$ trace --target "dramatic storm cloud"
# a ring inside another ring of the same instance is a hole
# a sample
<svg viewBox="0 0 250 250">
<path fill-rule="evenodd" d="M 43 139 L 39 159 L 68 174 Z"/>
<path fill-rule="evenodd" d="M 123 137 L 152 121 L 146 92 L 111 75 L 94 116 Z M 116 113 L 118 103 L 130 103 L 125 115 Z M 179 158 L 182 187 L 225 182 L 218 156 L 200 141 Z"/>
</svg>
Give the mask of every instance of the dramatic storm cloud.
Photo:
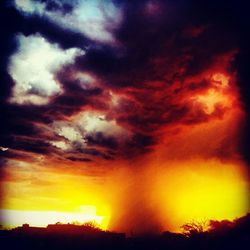
<svg viewBox="0 0 250 250">
<path fill-rule="evenodd" d="M 69 218 L 76 218 L 71 213 L 91 213 L 87 208 L 91 207 L 102 227 L 127 232 L 144 233 L 165 230 L 178 231 L 181 225 L 187 222 L 204 218 L 217 220 L 234 219 L 249 211 L 247 198 L 249 189 L 248 173 L 249 169 L 249 79 L 248 69 L 249 19 L 244 7 L 234 1 L 179 1 L 143 0 L 139 1 L 111 0 L 62 0 L 15 0 L 2 3 L 5 11 L 1 16 L 1 22 L 6 24 L 2 31 L 4 35 L 1 51 L 1 126 L 0 153 L 2 157 L 1 184 L 4 188 L 1 194 L 2 206 L 6 219 L 10 210 L 17 211 L 19 221 L 22 216 L 19 210 L 26 210 L 25 219 L 29 211 L 48 212 L 69 213 Z M 34 224 L 42 224 L 38 219 Z"/>
</svg>

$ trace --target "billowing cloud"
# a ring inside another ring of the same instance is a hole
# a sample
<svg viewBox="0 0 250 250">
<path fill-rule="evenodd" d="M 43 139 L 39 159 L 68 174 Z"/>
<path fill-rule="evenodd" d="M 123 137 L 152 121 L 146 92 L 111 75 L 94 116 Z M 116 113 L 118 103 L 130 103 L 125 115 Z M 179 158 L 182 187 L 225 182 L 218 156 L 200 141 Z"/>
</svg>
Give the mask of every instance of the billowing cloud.
<svg viewBox="0 0 250 250">
<path fill-rule="evenodd" d="M 121 126 L 117 124 L 116 120 L 108 120 L 104 113 L 96 112 L 91 112 L 89 111 L 80 113 L 76 116 L 67 121 L 57 121 L 53 122 L 52 127 L 55 134 L 61 138 L 57 141 L 52 141 L 51 144 L 57 148 L 59 148 L 64 151 L 81 152 L 87 154 L 96 154 L 105 155 L 107 149 L 113 149 L 117 150 L 128 141 L 131 139 L 132 133 Z"/>
<path fill-rule="evenodd" d="M 129 158 L 153 151 L 162 141 L 162 133 L 171 134 L 173 130 L 177 134 L 188 127 L 193 130 L 195 126 L 227 119 L 233 113 L 238 114 L 241 106 L 236 74 L 233 64 L 238 52 L 237 41 L 231 38 L 234 31 L 217 25 L 217 20 L 193 23 L 191 14 L 187 11 L 185 15 L 172 16 L 171 12 L 182 13 L 182 5 L 159 1 L 142 1 L 137 4 L 129 4 L 125 2 L 108 1 L 104 4 L 100 1 L 19 1 L 14 2 L 14 7 L 26 24 L 34 20 L 35 26 L 25 29 L 17 36 L 18 48 L 9 58 L 8 72 L 14 81 L 14 86 L 10 86 L 12 94 L 9 98 L 10 103 L 19 105 L 19 110 L 13 108 L 10 123 L 17 124 L 8 130 L 11 138 L 5 146 L 11 147 L 12 141 L 19 137 L 21 142 L 13 146 L 17 149 L 21 147 L 30 150 L 52 152 L 58 155 L 60 150 L 72 153 L 78 153 L 98 155 L 109 152 L 109 156 L 116 158 Z M 110 46 L 116 34 L 120 46 L 115 48 Z M 29 108 L 30 103 L 37 107 L 35 118 Z M 42 137 L 47 144 L 33 145 Z M 59 31 L 59 36 L 54 35 L 50 41 L 52 30 Z M 92 28 L 92 24 L 99 25 L 98 32 Z M 67 39 L 73 35 L 77 37 L 69 43 Z M 217 37 L 217 43 L 211 43 L 211 37 Z M 97 45 L 96 40 L 107 45 Z M 67 35 L 61 36 L 62 28 Z M 230 38 L 225 46 L 225 37 Z M 17 116 L 20 111 L 24 116 Z M 22 123 L 22 131 L 16 127 L 20 127 Z M 90 39 L 86 42 L 84 36 Z M 113 27 L 117 32 L 113 33 Z"/>
<path fill-rule="evenodd" d="M 77 122 L 79 126 L 83 128 L 88 134 L 95 133 L 103 133 L 105 137 L 106 136 L 111 136 L 118 137 L 118 138 L 122 136 L 122 134 L 126 133 L 126 130 L 119 126 L 115 120 L 108 120 L 106 119 L 105 115 L 92 112 L 86 112 L 82 115 L 81 115 Z"/>
<path fill-rule="evenodd" d="M 43 104 L 44 110 L 35 120 L 32 116 L 29 126 L 39 131 L 38 137 L 51 134 L 44 140 L 56 149 L 79 153 L 99 155 L 112 149 L 112 157 L 127 157 L 139 155 L 143 152 L 149 152 L 161 141 L 160 134 L 166 130 L 170 131 L 177 126 L 192 126 L 222 119 L 240 106 L 234 71 L 229 69 L 237 51 L 234 45 L 228 45 L 228 48 L 221 47 L 220 53 L 216 53 L 214 46 L 207 43 L 207 49 L 211 52 L 206 58 L 205 62 L 202 48 L 193 45 L 205 38 L 211 33 L 215 35 L 218 31 L 203 25 L 193 27 L 184 23 L 181 32 L 170 30 L 165 33 L 161 25 L 165 23 L 171 27 L 168 19 L 160 15 L 152 24 L 149 19 L 155 12 L 160 12 L 165 5 L 159 2 L 149 2 L 144 5 L 140 3 L 134 10 L 128 4 L 126 15 L 131 15 L 131 24 L 128 17 L 119 32 L 120 42 L 126 49 L 121 56 L 119 51 L 102 47 L 98 48 L 89 46 L 84 52 L 78 48 L 61 49 L 57 43 L 50 43 L 39 34 L 35 34 L 27 36 L 19 35 L 19 51 L 10 57 L 9 71 L 15 82 L 10 100 L 15 103 L 22 104 Z M 23 12 L 31 14 L 35 12 L 41 16 L 46 15 L 51 12 L 64 13 L 66 19 L 76 10 L 80 11 L 82 3 L 93 6 L 88 2 L 63 3 L 40 1 L 36 2 L 28 1 L 20 3 L 16 2 L 16 6 Z M 151 32 L 134 28 L 142 22 L 146 22 Z M 44 128 L 37 127 L 37 118 L 40 122 L 46 120 Z M 28 63 L 34 65 L 32 71 L 25 72 Z M 156 35 L 160 36 L 153 46 L 150 42 Z M 199 69 L 193 70 L 193 64 L 198 65 Z M 142 15 L 133 15 L 135 10 Z M 45 60 L 36 60 L 44 55 Z M 21 61 L 25 56 L 27 63 Z M 192 35 L 196 28 L 199 32 Z M 64 17 L 58 17 L 63 23 Z M 79 61 L 74 59 L 79 56 Z"/>
<path fill-rule="evenodd" d="M 4 13 L 9 21 L 8 38 L 4 40 L 4 62 L 0 68 L 3 94 L 0 108 L 1 124 L 0 137 L 1 153 L 5 167 L 6 181 L 11 180 L 9 193 L 10 199 L 14 203 L 18 182 L 25 176 L 29 184 L 29 171 L 43 175 L 42 183 L 49 179 L 56 190 L 63 190 L 64 194 L 50 194 L 61 205 L 59 198 L 69 202 L 65 209 L 73 210 L 83 206 L 82 202 L 92 202 L 97 206 L 102 202 L 112 207 L 112 225 L 115 230 L 155 231 L 174 227 L 195 215 L 203 216 L 214 215 L 215 219 L 234 218 L 243 214 L 247 210 L 246 201 L 248 178 L 246 173 L 249 160 L 249 88 L 248 63 L 249 27 L 238 12 L 237 3 L 222 1 L 174 1 L 148 0 L 136 1 L 62 0 L 13 0 Z M 20 208 L 26 200 L 29 205 L 38 203 L 20 196 Z M 91 194 L 97 188 L 96 183 L 102 187 L 94 200 Z M 65 172 L 61 188 L 55 184 Z M 39 186 L 39 180 L 29 194 L 34 194 Z M 209 192 L 210 185 L 214 187 L 216 197 Z M 75 189 L 81 193 L 72 201 Z M 207 198 L 204 203 L 203 196 L 199 195 L 201 189 Z M 46 189 L 42 195 L 47 199 Z M 186 214 L 180 220 L 179 214 Z M 235 210 L 232 204 L 238 204 Z M 191 204 L 187 196 L 192 198 Z"/>
<path fill-rule="evenodd" d="M 56 74 L 63 66 L 74 62 L 75 57 L 84 54 L 82 50 L 74 48 L 63 51 L 57 44 L 51 44 L 38 34 L 29 36 L 25 36 L 20 33 L 17 37 L 19 48 L 15 54 L 11 56 L 8 69 L 9 73 L 15 82 L 12 95 L 10 99 L 11 102 L 19 104 L 27 104 L 44 105 L 48 103 L 50 98 L 63 92 L 59 82 L 56 79 Z"/>
<path fill-rule="evenodd" d="M 34 3 L 33 1 L 29 0 L 16 0 L 14 1 L 17 8 L 22 11 L 29 13 L 36 12 L 41 13 L 44 9 L 44 4 L 43 4 L 40 2 L 36 2 Z"/>
<path fill-rule="evenodd" d="M 106 43 L 115 43 L 116 41 L 114 34 L 114 32 L 120 25 L 122 21 L 122 10 L 115 5 L 112 1 L 88 0 L 66 1 L 68 0 L 60 1 L 51 1 L 35 2 L 28 0 L 16 0 L 15 3 L 16 8 L 22 12 L 31 15 L 38 15 L 46 18 L 62 27 L 73 31 L 78 32 L 83 34 L 89 38 L 96 41 Z"/>
<path fill-rule="evenodd" d="M 64 141 L 52 141 L 51 144 L 56 147 L 64 151 L 68 151 L 66 150 L 70 149 L 70 145 Z"/>
</svg>

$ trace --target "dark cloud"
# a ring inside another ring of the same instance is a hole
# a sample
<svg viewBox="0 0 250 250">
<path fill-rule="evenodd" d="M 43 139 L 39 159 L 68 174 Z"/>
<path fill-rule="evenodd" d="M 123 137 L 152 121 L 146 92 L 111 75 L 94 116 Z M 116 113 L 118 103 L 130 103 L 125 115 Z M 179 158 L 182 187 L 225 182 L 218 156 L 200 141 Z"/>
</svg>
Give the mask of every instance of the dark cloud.
<svg viewBox="0 0 250 250">
<path fill-rule="evenodd" d="M 83 158 L 71 156 L 67 157 L 67 159 L 71 161 L 82 162 L 80 161 L 85 162 L 91 162 L 92 160 L 88 158 Z"/>
<path fill-rule="evenodd" d="M 16 139 L 14 144 L 12 146 L 13 149 L 27 151 L 39 154 L 47 154 L 49 151 L 49 144 L 45 142 L 41 139 L 35 139 L 31 138 L 27 139 L 25 138 L 23 139 L 19 137 L 19 138 Z"/>
<path fill-rule="evenodd" d="M 101 146 L 106 148 L 115 149 L 118 147 L 118 142 L 114 139 L 116 138 L 110 137 L 106 137 L 100 132 L 99 132 L 92 135 L 87 136 L 86 138 L 88 142 L 89 145 L 96 145 Z"/>
<path fill-rule="evenodd" d="M 227 110 L 222 107 L 215 107 L 215 111 L 210 116 L 200 108 L 192 109 L 186 97 L 205 92 L 210 85 L 208 80 L 203 77 L 202 73 L 211 68 L 217 61 L 224 60 L 225 55 L 237 51 L 229 58 L 224 70 L 230 73 L 237 72 L 244 106 L 249 114 L 249 77 L 248 68 L 249 48 L 249 33 L 248 29 L 249 19 L 243 5 L 234 1 L 163 1 L 114 1 L 119 6 L 123 6 L 124 10 L 123 22 L 115 34 L 120 46 L 113 46 L 92 40 L 81 33 L 67 29 L 40 15 L 23 15 L 13 7 L 5 6 L 5 10 L 1 14 L 2 32 L 4 36 L 1 47 L 2 56 L 1 61 L 1 122 L 1 146 L 7 146 L 16 149 L 41 154 L 60 153 L 59 149 L 54 148 L 49 141 L 59 138 L 56 134 L 46 137 L 45 128 L 50 128 L 54 121 L 67 121 L 81 112 L 90 111 L 104 113 L 107 122 L 115 120 L 118 125 L 131 133 L 131 137 L 125 136 L 121 140 L 112 135 L 106 136 L 104 132 L 94 131 L 86 135 L 88 147 L 83 149 L 80 145 L 71 150 L 87 155 L 109 159 L 116 157 L 128 157 L 150 151 L 152 146 L 157 143 L 155 132 L 162 128 L 178 124 L 190 125 L 207 122 L 212 119 L 220 119 Z M 81 56 L 70 66 L 62 68 L 55 77 L 60 83 L 63 88 L 63 93 L 53 97 L 47 105 L 42 106 L 9 104 L 8 100 L 14 83 L 7 71 L 9 56 L 17 51 L 17 45 L 14 38 L 16 33 L 22 33 L 27 36 L 38 33 L 50 42 L 59 44 L 64 50 L 75 47 L 83 49 L 87 54 Z M 46 4 L 46 11 L 60 10 L 64 14 L 71 14 L 76 2 L 40 1 Z M 95 83 L 89 88 L 83 88 L 76 76 L 80 72 L 86 72 L 96 77 Z M 244 139 L 242 143 L 242 150 L 246 158 L 250 161 L 247 151 L 247 146 L 249 139 L 249 116 Z M 74 161 L 89 161 L 87 157 L 80 158 L 72 156 L 67 159 Z M 112 97 L 111 92 L 118 97 L 118 104 L 112 104 Z M 38 129 L 37 123 L 45 125 L 44 130 Z M 20 135 L 27 139 L 21 139 Z M 107 152 L 112 151 L 113 155 Z"/>
<path fill-rule="evenodd" d="M 82 35 L 76 32 L 71 31 L 62 28 L 48 20 L 44 18 L 37 16 L 31 16 L 23 19 L 23 28 L 18 32 L 22 31 L 21 32 L 26 35 L 34 34 L 38 32 L 49 41 L 59 43 L 61 47 L 65 49 L 73 47 L 85 48 L 90 44 L 89 40 Z"/>
</svg>

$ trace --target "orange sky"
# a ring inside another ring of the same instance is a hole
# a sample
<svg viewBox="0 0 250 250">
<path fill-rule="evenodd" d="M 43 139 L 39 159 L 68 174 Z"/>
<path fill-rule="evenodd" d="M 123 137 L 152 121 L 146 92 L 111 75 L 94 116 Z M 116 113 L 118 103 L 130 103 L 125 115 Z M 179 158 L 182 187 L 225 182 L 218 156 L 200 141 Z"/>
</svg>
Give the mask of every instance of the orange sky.
<svg viewBox="0 0 250 250">
<path fill-rule="evenodd" d="M 12 26 L 5 31 L 3 63 L 0 68 L 1 91 L 0 104 L 1 117 L 0 132 L 0 187 L 0 224 L 10 228 L 25 223 L 37 226 L 45 226 L 59 221 L 64 223 L 96 221 L 100 228 L 133 234 L 161 232 L 167 230 L 179 232 L 184 223 L 238 218 L 249 212 L 249 165 L 247 161 L 245 131 L 249 126 L 249 101 L 244 91 L 248 86 L 244 81 L 244 61 L 242 43 L 244 36 L 240 33 L 238 19 L 227 20 L 230 14 L 218 4 L 214 5 L 208 1 L 200 6 L 200 12 L 190 3 L 171 1 L 155 1 L 147 0 L 129 4 L 125 1 L 106 1 L 68 1 L 49 5 L 47 1 L 13 1 L 7 8 L 6 14 Z"/>
<path fill-rule="evenodd" d="M 231 219 L 231 220 L 244 215 L 248 212 L 248 194 L 249 186 L 246 167 L 237 151 L 237 138 L 239 137 L 241 124 L 244 120 L 244 115 L 237 101 L 237 92 L 233 95 L 229 88 L 227 77 L 220 73 L 212 76 L 220 78 L 214 87 L 197 97 L 192 97 L 188 100 L 194 102 L 193 109 L 201 108 L 208 114 L 213 113 L 216 105 L 224 106 L 231 109 L 227 113 L 217 119 L 193 126 L 177 125 L 170 128 L 164 128 L 158 132 L 159 142 L 150 154 L 130 160 L 119 160 L 108 163 L 104 161 L 91 164 L 92 171 L 81 163 L 67 164 L 47 158 L 42 159 L 38 165 L 27 161 L 9 161 L 8 167 L 4 168 L 2 184 L 3 188 L 2 206 L 5 224 L 13 226 L 27 221 L 34 225 L 44 226 L 48 223 L 54 223 L 60 220 L 64 222 L 95 220 L 101 228 L 129 232 L 142 232 L 153 229 L 179 231 L 182 224 L 195 220 L 200 221 Z M 211 90 L 216 93 L 207 99 Z M 225 150 L 224 154 L 219 150 Z M 217 155 L 223 155 L 219 159 Z"/>
</svg>

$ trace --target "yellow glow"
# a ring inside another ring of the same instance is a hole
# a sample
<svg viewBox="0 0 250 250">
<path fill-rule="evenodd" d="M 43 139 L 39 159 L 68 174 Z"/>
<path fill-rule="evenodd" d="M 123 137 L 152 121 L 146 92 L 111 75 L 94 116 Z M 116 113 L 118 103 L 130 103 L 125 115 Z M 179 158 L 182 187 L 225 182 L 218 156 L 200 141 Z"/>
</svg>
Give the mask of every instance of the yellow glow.
<svg viewBox="0 0 250 250">
<path fill-rule="evenodd" d="M 229 96 L 225 95 L 222 93 L 213 89 L 209 89 L 207 93 L 204 95 L 199 95 L 191 99 L 202 105 L 204 112 L 208 114 L 212 114 L 215 110 L 216 105 L 219 105 L 223 107 L 230 107 L 232 104 Z"/>
<path fill-rule="evenodd" d="M 214 84 L 215 85 L 219 87 L 227 87 L 229 84 L 229 79 L 231 78 L 221 73 L 215 73 L 217 74 L 213 74 L 211 79 Z"/>
<path fill-rule="evenodd" d="M 4 182 L 5 194 L 1 208 L 5 215 L 1 219 L 0 223 L 11 226 L 16 226 L 25 223 L 36 226 L 45 226 L 49 223 L 54 223 L 59 221 L 65 223 L 70 223 L 74 221 L 81 223 L 92 220 L 102 229 L 107 229 L 110 218 L 110 209 L 106 200 L 106 195 L 101 184 L 93 178 L 71 173 L 63 172 L 47 170 L 45 169 L 38 174 L 33 170 L 38 168 L 33 164 L 25 163 L 22 168 L 10 166 L 6 171 L 6 176 L 10 176 Z M 11 181 L 15 178 L 15 182 Z"/>
<path fill-rule="evenodd" d="M 69 223 L 76 222 L 82 224 L 90 221 L 95 223 L 100 229 L 106 230 L 108 225 L 109 220 L 109 216 L 98 215 L 96 212 L 96 208 L 92 206 L 84 206 L 81 208 L 83 211 L 78 213 L 76 212 L 66 212 L 44 211 L 32 211 L 10 210 L 1 210 L 2 219 L 1 223 L 7 227 L 14 227 L 19 226 L 26 223 L 30 224 L 32 226 L 45 227 L 49 224 L 54 224 L 58 222 L 65 223 Z"/>
<path fill-rule="evenodd" d="M 239 166 L 210 160 L 211 161 L 192 161 L 188 162 L 168 163 L 174 166 L 160 173 L 157 189 L 160 196 L 163 217 L 167 218 L 166 222 L 170 228 L 174 231 L 180 231 L 180 226 L 191 221 L 208 221 L 212 219 L 217 220 L 227 219 L 231 220 L 244 215 L 248 212 L 248 184 L 245 175 Z M 169 226 L 169 213 L 171 215 L 172 221 Z"/>
</svg>

